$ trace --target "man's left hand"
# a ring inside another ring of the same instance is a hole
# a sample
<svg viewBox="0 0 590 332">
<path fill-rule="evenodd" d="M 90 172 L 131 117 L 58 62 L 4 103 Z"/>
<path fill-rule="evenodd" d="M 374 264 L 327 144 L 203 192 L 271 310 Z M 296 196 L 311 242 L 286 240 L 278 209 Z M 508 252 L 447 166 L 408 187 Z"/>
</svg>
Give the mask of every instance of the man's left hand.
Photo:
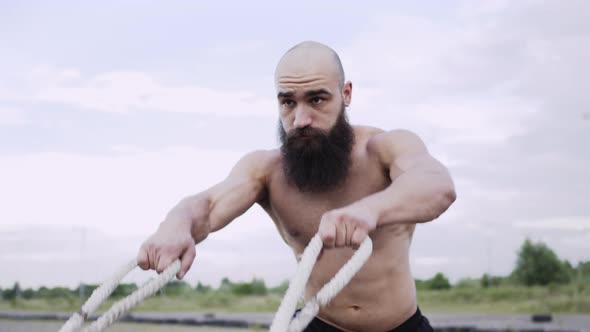
<svg viewBox="0 0 590 332">
<path fill-rule="evenodd" d="M 355 204 L 341 208 L 329 211 L 323 214 L 318 231 L 326 249 L 332 248 L 351 247 L 356 250 L 366 238 L 370 232 L 376 228 L 378 217 L 375 212 L 359 204 Z"/>
</svg>

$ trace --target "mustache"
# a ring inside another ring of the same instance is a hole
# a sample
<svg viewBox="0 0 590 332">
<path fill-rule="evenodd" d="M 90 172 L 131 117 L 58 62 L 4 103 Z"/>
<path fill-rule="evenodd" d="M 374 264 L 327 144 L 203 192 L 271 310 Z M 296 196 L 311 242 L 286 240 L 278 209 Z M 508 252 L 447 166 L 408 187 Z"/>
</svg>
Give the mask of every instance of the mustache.
<svg viewBox="0 0 590 332">
<path fill-rule="evenodd" d="M 297 128 L 292 130 L 288 133 L 286 137 L 288 141 L 296 140 L 303 137 L 326 137 L 329 135 L 326 131 L 319 129 L 311 127 L 305 127 L 303 128 Z"/>
</svg>

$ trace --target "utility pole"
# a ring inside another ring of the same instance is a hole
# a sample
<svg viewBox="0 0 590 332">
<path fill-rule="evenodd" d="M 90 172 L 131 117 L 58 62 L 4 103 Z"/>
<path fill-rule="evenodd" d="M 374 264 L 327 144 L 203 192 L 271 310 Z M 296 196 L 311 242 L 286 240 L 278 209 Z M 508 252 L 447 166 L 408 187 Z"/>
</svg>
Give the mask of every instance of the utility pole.
<svg viewBox="0 0 590 332">
<path fill-rule="evenodd" d="M 87 229 L 83 226 L 81 227 L 73 226 L 74 231 L 80 232 L 79 263 L 79 296 L 80 300 L 85 300 L 85 286 L 83 280 L 83 262 L 86 238 L 86 233 Z"/>
<path fill-rule="evenodd" d="M 492 285 L 492 281 L 491 262 L 491 238 L 490 234 L 486 235 L 487 242 L 486 240 L 487 248 L 487 271 L 488 275 L 487 282 L 487 286 L 489 289 Z"/>
</svg>

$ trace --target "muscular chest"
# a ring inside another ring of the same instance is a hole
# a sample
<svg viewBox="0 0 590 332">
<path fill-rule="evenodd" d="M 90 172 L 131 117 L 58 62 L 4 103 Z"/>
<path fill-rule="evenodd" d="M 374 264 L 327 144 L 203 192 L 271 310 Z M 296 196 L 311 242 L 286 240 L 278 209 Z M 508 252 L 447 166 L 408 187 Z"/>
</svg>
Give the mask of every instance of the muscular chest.
<svg viewBox="0 0 590 332">
<path fill-rule="evenodd" d="M 302 193 L 288 184 L 282 173 L 278 173 L 273 179 L 269 187 L 269 204 L 265 208 L 276 224 L 284 240 L 298 251 L 306 246 L 312 236 L 316 234 L 323 214 L 328 211 L 346 206 L 369 195 L 382 190 L 390 183 L 389 178 L 378 169 L 370 169 L 363 167 L 354 169 L 343 185 L 333 191 L 324 193 Z"/>
</svg>

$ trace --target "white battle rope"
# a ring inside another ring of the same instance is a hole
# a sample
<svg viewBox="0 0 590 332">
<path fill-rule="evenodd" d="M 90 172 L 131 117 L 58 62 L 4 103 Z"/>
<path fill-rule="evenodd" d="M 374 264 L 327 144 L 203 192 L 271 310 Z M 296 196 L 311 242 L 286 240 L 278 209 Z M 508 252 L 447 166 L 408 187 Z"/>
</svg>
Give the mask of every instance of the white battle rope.
<svg viewBox="0 0 590 332">
<path fill-rule="evenodd" d="M 303 295 L 305 287 L 323 244 L 321 238 L 316 234 L 304 251 L 295 276 L 291 282 L 270 327 L 270 332 L 301 332 L 319 311 L 320 306 L 324 306 L 332 300 L 360 269 L 372 254 L 372 242 L 368 236 L 352 257 L 338 272 L 302 309 L 296 317 L 292 318 L 299 300 Z M 117 286 L 122 278 L 137 266 L 137 261 L 133 260 L 120 269 L 114 276 L 95 289 L 90 297 L 78 312 L 74 313 L 58 332 L 97 332 L 102 331 L 146 298 L 154 294 L 168 283 L 180 270 L 180 261 L 176 260 L 163 272 L 143 285 L 130 295 L 114 304 L 111 308 L 86 328 L 80 329 L 85 320 L 92 313 L 104 302 Z"/>
<path fill-rule="evenodd" d="M 304 289 L 321 250 L 323 244 L 320 237 L 317 233 L 312 239 L 304 251 L 299 264 L 296 275 L 290 283 L 289 287 L 282 301 L 270 327 L 270 332 L 300 332 L 309 324 L 319 311 L 320 306 L 324 306 L 332 300 L 360 269 L 368 259 L 372 252 L 372 241 L 368 236 L 353 256 L 323 288 L 306 304 L 295 318 L 292 318 L 299 300 L 303 295 Z"/>
<path fill-rule="evenodd" d="M 171 280 L 180 270 L 180 261 L 176 260 L 163 272 L 143 285 L 127 297 L 117 302 L 105 313 L 89 326 L 81 330 L 80 328 L 88 316 L 92 313 L 104 302 L 117 286 L 122 278 L 137 266 L 137 260 L 132 260 L 123 267 L 110 279 L 94 290 L 91 296 L 78 312 L 74 313 L 66 323 L 62 327 L 58 332 L 75 332 L 79 331 L 86 332 L 96 332 L 101 331 L 111 325 L 120 317 L 146 298 L 154 294 Z"/>
</svg>

